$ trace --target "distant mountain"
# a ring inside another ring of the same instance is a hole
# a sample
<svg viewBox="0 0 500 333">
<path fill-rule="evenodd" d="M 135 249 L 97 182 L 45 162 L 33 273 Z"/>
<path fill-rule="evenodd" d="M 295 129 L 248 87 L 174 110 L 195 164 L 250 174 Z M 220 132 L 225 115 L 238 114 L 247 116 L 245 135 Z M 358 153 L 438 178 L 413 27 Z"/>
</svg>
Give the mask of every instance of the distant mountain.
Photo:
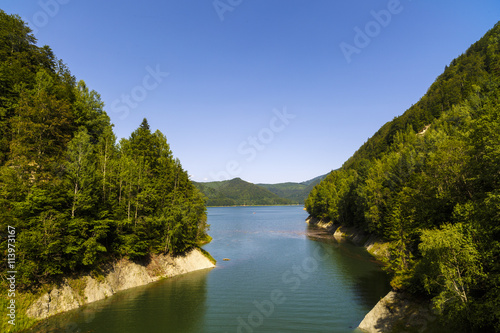
<svg viewBox="0 0 500 333">
<path fill-rule="evenodd" d="M 278 184 L 255 184 L 247 182 L 239 178 L 235 178 L 231 180 L 201 183 L 194 182 L 195 186 L 208 198 L 207 206 L 225 206 L 248 205 L 270 205 L 293 204 L 303 204 L 308 194 L 314 186 L 324 179 L 328 175 L 323 175 L 313 179 L 299 183 L 295 183 L 291 182 Z"/>
<path fill-rule="evenodd" d="M 303 182 L 299 183 L 290 182 L 275 184 L 256 184 L 283 198 L 289 199 L 295 203 L 299 204 L 303 204 L 308 195 L 314 186 L 322 181 L 327 175 L 325 174 Z"/>
<path fill-rule="evenodd" d="M 226 206 L 249 205 L 283 205 L 296 203 L 291 200 L 281 197 L 262 187 L 245 181 L 239 178 L 235 178 L 231 180 L 214 182 L 200 183 L 194 183 L 197 188 L 208 198 L 207 205 L 210 206 Z"/>
</svg>

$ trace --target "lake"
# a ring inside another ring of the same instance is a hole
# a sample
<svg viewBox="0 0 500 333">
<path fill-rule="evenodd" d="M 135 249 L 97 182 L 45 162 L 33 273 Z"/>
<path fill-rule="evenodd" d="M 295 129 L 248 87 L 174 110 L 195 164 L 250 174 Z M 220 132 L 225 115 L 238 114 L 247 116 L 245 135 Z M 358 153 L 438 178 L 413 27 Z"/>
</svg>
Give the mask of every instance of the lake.
<svg viewBox="0 0 500 333">
<path fill-rule="evenodd" d="M 353 332 L 366 314 L 390 289 L 388 278 L 371 256 L 362 248 L 346 243 L 337 243 L 323 231 L 309 226 L 304 222 L 308 214 L 299 206 L 275 206 L 269 207 L 238 207 L 208 208 L 208 222 L 211 226 L 209 234 L 213 237 L 213 241 L 204 247 L 217 261 L 217 268 L 198 271 L 118 293 L 109 298 L 51 318 L 36 328 L 36 332 L 92 332 L 119 333 L 178 332 L 182 333 L 201 332 L 243 333 L 262 332 Z"/>
</svg>

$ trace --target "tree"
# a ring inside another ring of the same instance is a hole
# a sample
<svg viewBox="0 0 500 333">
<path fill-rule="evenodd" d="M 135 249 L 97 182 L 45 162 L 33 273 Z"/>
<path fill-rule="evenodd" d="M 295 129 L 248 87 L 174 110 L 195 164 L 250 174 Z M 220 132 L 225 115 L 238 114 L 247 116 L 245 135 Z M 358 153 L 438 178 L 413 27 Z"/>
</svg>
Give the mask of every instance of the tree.
<svg viewBox="0 0 500 333">
<path fill-rule="evenodd" d="M 95 164 L 94 160 L 93 147 L 90 141 L 90 137 L 86 128 L 82 128 L 68 144 L 66 167 L 67 176 L 71 186 L 69 190 L 72 203 L 71 206 L 71 217 L 74 218 L 77 209 L 88 210 L 94 205 L 93 190 L 95 171 Z"/>
<path fill-rule="evenodd" d="M 96 151 L 98 168 L 102 186 L 102 192 L 101 194 L 103 203 L 106 203 L 109 198 L 111 194 L 111 179 L 114 171 L 116 171 L 112 169 L 117 165 L 114 162 L 117 151 L 116 146 L 116 137 L 112 131 L 111 125 L 104 128 L 104 129 L 98 140 L 96 147 Z"/>
<path fill-rule="evenodd" d="M 471 289 L 483 275 L 482 267 L 479 254 L 466 227 L 461 224 L 452 225 L 448 224 L 439 229 L 423 231 L 419 247 L 422 257 L 419 269 L 424 287 L 431 294 L 436 295 L 433 300 L 438 309 L 451 315 L 457 315 L 467 311 L 471 298 L 470 293 Z"/>
<path fill-rule="evenodd" d="M 16 115 L 11 118 L 11 124 L 13 136 L 10 145 L 10 165 L 23 169 L 25 177 L 31 178 L 35 181 L 45 181 L 54 176 L 53 171 L 59 167 L 58 163 L 63 157 L 67 144 L 71 137 L 72 129 L 72 115 L 69 101 L 58 99 L 55 95 L 57 84 L 50 74 L 44 70 L 37 72 L 35 89 L 28 91 L 22 91 L 19 104 L 15 111 Z"/>
<path fill-rule="evenodd" d="M 73 91 L 75 98 L 73 105 L 76 126 L 80 127 L 82 126 L 86 128 L 91 138 L 92 143 L 96 143 L 106 130 L 108 131 L 111 129 L 109 116 L 103 111 L 104 105 L 99 94 L 93 90 L 89 90 L 86 84 L 83 80 L 80 80 Z"/>
</svg>

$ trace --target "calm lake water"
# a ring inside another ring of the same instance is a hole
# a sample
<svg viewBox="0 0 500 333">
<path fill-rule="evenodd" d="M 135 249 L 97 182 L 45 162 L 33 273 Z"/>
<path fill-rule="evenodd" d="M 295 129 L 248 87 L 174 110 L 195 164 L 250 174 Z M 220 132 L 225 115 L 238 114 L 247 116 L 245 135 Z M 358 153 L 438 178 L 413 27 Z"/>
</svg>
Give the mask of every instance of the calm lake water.
<svg viewBox="0 0 500 333">
<path fill-rule="evenodd" d="M 208 220 L 213 241 L 204 247 L 217 261 L 217 268 L 191 273 L 118 293 L 108 299 L 93 303 L 71 312 L 56 316 L 31 332 L 81 332 L 126 333 L 171 332 L 180 333 L 203 332 L 241 333 L 264 332 L 353 332 L 365 315 L 389 290 L 388 278 L 364 249 L 344 243 L 338 244 L 320 230 L 308 227 L 305 221 L 307 214 L 299 205 L 278 207 L 237 207 L 208 209 Z"/>
</svg>

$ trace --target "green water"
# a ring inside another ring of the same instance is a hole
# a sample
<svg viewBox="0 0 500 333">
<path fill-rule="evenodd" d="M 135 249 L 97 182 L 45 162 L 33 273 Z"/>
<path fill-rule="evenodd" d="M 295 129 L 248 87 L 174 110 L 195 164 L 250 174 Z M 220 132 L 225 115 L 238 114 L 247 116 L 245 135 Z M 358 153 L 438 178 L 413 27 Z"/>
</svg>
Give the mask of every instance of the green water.
<svg viewBox="0 0 500 333">
<path fill-rule="evenodd" d="M 146 332 L 235 332 L 239 333 L 270 332 L 353 332 L 365 315 L 389 290 L 388 279 L 364 249 L 347 244 L 338 244 L 319 230 L 308 227 L 304 221 L 307 216 L 301 206 L 285 207 L 248 207 L 208 208 L 208 220 L 213 241 L 204 247 L 218 262 L 216 268 L 192 273 L 121 292 L 105 300 L 93 303 L 74 311 L 54 317 L 35 328 L 32 332 L 104 332 L 109 333 Z"/>
</svg>

